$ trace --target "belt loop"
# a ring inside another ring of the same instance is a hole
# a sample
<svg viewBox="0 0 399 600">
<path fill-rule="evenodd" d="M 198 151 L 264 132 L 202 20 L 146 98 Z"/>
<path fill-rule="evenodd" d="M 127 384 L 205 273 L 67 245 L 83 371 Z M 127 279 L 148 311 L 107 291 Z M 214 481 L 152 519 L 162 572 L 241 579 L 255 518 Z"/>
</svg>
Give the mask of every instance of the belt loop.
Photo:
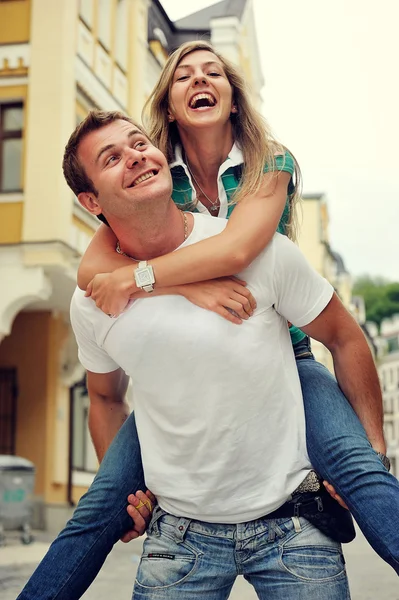
<svg viewBox="0 0 399 600">
<path fill-rule="evenodd" d="M 296 533 L 300 533 L 302 530 L 299 517 L 295 516 L 291 517 L 294 527 Z"/>
<path fill-rule="evenodd" d="M 302 504 L 301 502 L 296 502 L 294 506 L 294 517 L 299 518 L 300 514 L 300 508 Z"/>
<path fill-rule="evenodd" d="M 191 519 L 186 519 L 188 518 L 181 517 L 178 521 L 175 528 L 174 535 L 176 543 L 182 543 L 184 540 L 186 533 L 187 530 L 191 522 Z"/>
<path fill-rule="evenodd" d="M 149 533 L 154 532 L 154 533 L 158 538 L 160 535 L 158 520 L 166 513 L 158 506 L 160 505 L 156 505 L 153 511 L 151 520 L 148 527 L 148 531 Z"/>
<path fill-rule="evenodd" d="M 268 541 L 269 543 L 273 543 L 275 541 L 276 533 L 275 525 L 276 525 L 275 519 L 271 519 L 268 523 L 269 528 L 268 537 Z"/>
</svg>

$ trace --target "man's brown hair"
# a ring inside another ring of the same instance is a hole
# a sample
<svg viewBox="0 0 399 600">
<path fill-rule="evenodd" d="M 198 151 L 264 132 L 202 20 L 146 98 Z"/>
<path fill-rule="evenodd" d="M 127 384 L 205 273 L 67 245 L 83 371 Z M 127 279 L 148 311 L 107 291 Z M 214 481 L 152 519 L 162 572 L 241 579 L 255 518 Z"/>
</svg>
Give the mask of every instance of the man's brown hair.
<svg viewBox="0 0 399 600">
<path fill-rule="evenodd" d="M 80 162 L 78 156 L 78 152 L 79 146 L 84 137 L 93 131 L 97 130 L 117 120 L 123 120 L 131 123 L 146 135 L 142 127 L 129 117 L 122 113 L 117 111 L 107 111 L 91 110 L 84 120 L 78 125 L 70 137 L 65 148 L 62 166 L 65 179 L 68 185 L 77 197 L 81 192 L 91 192 L 97 196 L 98 193 L 92 181 L 88 176 Z"/>
</svg>

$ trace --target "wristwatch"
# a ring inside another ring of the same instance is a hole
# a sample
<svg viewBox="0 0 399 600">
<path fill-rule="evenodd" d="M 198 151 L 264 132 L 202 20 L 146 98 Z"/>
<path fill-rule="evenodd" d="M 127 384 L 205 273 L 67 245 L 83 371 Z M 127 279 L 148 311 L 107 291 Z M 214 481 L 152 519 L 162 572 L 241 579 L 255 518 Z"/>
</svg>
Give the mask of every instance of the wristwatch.
<svg viewBox="0 0 399 600">
<path fill-rule="evenodd" d="M 149 293 L 154 291 L 154 287 L 155 279 L 153 270 L 152 266 L 148 265 L 146 261 L 142 261 L 138 263 L 138 267 L 134 272 L 134 276 L 137 287 L 140 288 Z"/>
<path fill-rule="evenodd" d="M 380 452 L 377 452 L 377 455 L 384 466 L 388 471 L 390 471 L 391 465 L 390 460 L 387 456 Z"/>
</svg>

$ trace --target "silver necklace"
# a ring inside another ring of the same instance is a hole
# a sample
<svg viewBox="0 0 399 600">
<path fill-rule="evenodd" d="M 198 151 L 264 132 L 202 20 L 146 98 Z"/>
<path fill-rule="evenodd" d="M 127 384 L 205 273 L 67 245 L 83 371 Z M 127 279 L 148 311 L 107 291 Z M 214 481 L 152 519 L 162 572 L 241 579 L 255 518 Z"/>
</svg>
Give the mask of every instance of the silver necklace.
<svg viewBox="0 0 399 600">
<path fill-rule="evenodd" d="M 216 200 L 212 201 L 210 197 L 206 194 L 198 182 L 193 173 L 188 162 L 187 158 L 186 157 L 187 167 L 192 178 L 203 196 L 208 200 L 211 205 L 212 206 L 208 209 L 212 212 L 217 212 L 219 209 L 219 196 L 217 196 Z"/>
<path fill-rule="evenodd" d="M 136 262 L 140 262 L 138 260 L 132 257 L 123 251 L 121 249 L 120 245 L 119 240 L 117 240 L 116 247 L 115 249 L 117 253 L 122 255 Z M 188 221 L 187 216 L 185 212 L 182 212 L 183 223 L 184 227 L 184 241 L 187 239 L 188 235 Z"/>
</svg>

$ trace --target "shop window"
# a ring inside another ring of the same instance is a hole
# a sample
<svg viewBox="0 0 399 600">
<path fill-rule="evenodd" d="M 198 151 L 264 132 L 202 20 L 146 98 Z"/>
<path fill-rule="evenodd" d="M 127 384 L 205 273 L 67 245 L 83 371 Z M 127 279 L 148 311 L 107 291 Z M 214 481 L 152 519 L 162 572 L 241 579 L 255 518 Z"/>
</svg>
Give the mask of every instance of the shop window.
<svg viewBox="0 0 399 600">
<path fill-rule="evenodd" d="M 71 415 L 71 432 L 72 468 L 76 470 L 90 472 L 94 473 L 97 469 L 98 463 L 88 427 L 89 399 L 84 381 L 80 384 L 75 385 L 72 389 L 71 402 L 72 400 Z"/>
<path fill-rule="evenodd" d="M 22 173 L 23 127 L 23 107 L 22 103 L 17 103 L 13 104 L 6 104 L 0 105 L 0 192 L 15 192 L 21 190 Z"/>
</svg>

